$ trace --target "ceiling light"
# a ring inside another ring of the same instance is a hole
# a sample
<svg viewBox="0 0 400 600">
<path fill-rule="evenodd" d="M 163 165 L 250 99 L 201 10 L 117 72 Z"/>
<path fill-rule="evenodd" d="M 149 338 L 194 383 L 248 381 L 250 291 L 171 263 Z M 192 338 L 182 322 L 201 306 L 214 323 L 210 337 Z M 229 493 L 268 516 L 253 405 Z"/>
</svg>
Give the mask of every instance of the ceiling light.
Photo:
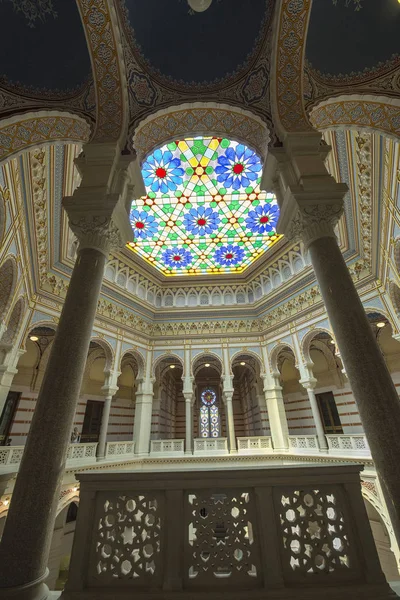
<svg viewBox="0 0 400 600">
<path fill-rule="evenodd" d="M 175 368 L 175 365 L 170 365 L 170 368 L 173 369 Z"/>
<path fill-rule="evenodd" d="M 203 12 L 209 8 L 212 2 L 212 0 L 187 0 L 190 7 L 193 11 L 198 12 Z"/>
<path fill-rule="evenodd" d="M 385 326 L 386 324 L 385 322 L 381 321 L 379 322 L 377 322 L 376 325 L 378 328 L 381 328 Z"/>
<path fill-rule="evenodd" d="M 210 367 L 210 365 L 211 364 L 207 363 L 206 362 L 205 367 Z"/>
<path fill-rule="evenodd" d="M 73 492 L 77 492 L 78 490 L 77 486 L 76 488 L 75 486 L 73 489 Z"/>
<path fill-rule="evenodd" d="M 335 344 L 335 342 L 332 338 L 330 341 L 330 344 Z"/>
<path fill-rule="evenodd" d="M 240 362 L 240 365 L 244 366 L 246 363 L 244 362 Z"/>
<path fill-rule="evenodd" d="M 34 342 L 37 341 L 38 341 L 39 338 L 37 336 L 33 335 L 31 335 L 29 339 Z"/>
</svg>

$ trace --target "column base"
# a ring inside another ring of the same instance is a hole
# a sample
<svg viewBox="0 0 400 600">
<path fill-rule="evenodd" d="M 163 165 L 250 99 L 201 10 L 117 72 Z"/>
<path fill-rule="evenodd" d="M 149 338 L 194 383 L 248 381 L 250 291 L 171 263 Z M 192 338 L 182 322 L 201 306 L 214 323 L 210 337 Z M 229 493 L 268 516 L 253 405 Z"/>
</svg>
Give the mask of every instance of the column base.
<svg viewBox="0 0 400 600">
<path fill-rule="evenodd" d="M 96 459 L 97 462 L 102 461 L 104 461 L 106 458 L 105 454 L 104 456 L 97 456 Z"/>
<path fill-rule="evenodd" d="M 44 582 L 47 578 L 49 574 L 49 570 L 47 568 L 43 576 L 36 580 L 19 586 L 4 588 L 0 588 L 0 598 L 4 598 L 8 600 L 49 600 L 52 594 L 47 586 Z"/>
<path fill-rule="evenodd" d="M 183 454 L 190 456 L 192 456 L 193 455 L 193 451 L 191 450 L 185 450 L 185 453 Z"/>
</svg>

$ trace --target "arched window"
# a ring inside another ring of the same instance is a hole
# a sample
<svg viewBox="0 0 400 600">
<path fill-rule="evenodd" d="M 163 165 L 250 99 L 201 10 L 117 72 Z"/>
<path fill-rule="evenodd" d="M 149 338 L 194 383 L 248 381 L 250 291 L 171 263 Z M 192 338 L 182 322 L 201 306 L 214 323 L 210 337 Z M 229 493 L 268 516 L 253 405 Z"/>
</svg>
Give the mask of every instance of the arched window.
<svg viewBox="0 0 400 600">
<path fill-rule="evenodd" d="M 201 404 L 200 409 L 200 433 L 202 438 L 215 438 L 220 437 L 220 424 L 219 411 L 216 405 L 217 396 L 215 390 L 211 388 L 205 388 L 200 395 L 200 400 Z"/>
</svg>

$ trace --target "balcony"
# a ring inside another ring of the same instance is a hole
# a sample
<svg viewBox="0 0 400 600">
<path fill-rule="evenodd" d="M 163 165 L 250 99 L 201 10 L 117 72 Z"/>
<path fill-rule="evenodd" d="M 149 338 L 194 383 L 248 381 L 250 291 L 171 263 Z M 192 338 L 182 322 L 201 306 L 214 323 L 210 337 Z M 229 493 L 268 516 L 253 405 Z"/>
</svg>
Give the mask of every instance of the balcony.
<svg viewBox="0 0 400 600">
<path fill-rule="evenodd" d="M 245 470 L 193 471 L 158 472 L 155 478 L 154 473 L 136 472 L 80 473 L 81 499 L 67 585 L 61 596 L 63 600 L 104 600 L 128 598 L 171 600 L 182 598 L 207 598 L 214 600 L 230 597 L 236 600 L 270 598 L 283 600 L 299 598 L 336 600 L 340 599 L 387 600 L 394 597 L 382 574 L 361 495 L 358 465 L 329 467 L 313 466 Z"/>
</svg>

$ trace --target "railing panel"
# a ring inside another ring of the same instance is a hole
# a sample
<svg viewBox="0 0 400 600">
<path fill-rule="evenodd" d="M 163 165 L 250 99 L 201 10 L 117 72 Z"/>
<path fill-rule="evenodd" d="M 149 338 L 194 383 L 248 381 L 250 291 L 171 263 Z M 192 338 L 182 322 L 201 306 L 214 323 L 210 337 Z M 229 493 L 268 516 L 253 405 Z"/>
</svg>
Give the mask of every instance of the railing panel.
<svg viewBox="0 0 400 600">
<path fill-rule="evenodd" d="M 151 450 L 150 450 L 152 454 L 169 455 L 180 455 L 184 454 L 184 449 L 185 439 L 167 439 L 165 440 L 151 440 Z"/>
<path fill-rule="evenodd" d="M 246 454 L 251 453 L 256 454 L 273 453 L 272 438 L 268 436 L 261 436 L 259 437 L 253 436 L 251 437 L 238 437 L 237 440 L 238 450 L 239 454 Z"/>
<path fill-rule="evenodd" d="M 96 456 L 97 443 L 79 443 L 77 444 L 70 444 L 68 449 L 67 456 L 67 461 L 72 460 L 81 460 L 87 458 L 95 458 Z"/>
<path fill-rule="evenodd" d="M 297 598 L 337 600 L 371 599 L 388 600 L 393 597 L 381 570 L 360 488 L 360 465 L 324 467 L 309 466 L 242 470 L 183 471 L 135 472 L 135 476 L 125 472 L 79 473 L 81 497 L 67 585 L 62 595 L 62 600 L 105 600 L 136 597 L 175 600 L 185 597 L 217 599 L 231 596 L 236 599 L 278 598 L 282 600 Z"/>
<path fill-rule="evenodd" d="M 194 438 L 194 454 L 206 454 L 210 455 L 215 454 L 228 454 L 228 445 L 227 438 Z"/>
<path fill-rule="evenodd" d="M 352 455 L 365 456 L 370 456 L 370 450 L 365 434 L 342 434 L 334 435 L 330 434 L 326 436 L 330 454 L 336 454 L 352 456 Z"/>
<path fill-rule="evenodd" d="M 106 459 L 112 459 L 119 458 L 126 455 L 131 456 L 134 454 L 135 443 L 132 439 L 128 441 L 107 442 L 106 447 Z"/>
<path fill-rule="evenodd" d="M 317 437 L 313 435 L 305 435 L 293 436 L 288 436 L 289 444 L 289 451 L 296 453 L 319 453 L 319 446 Z"/>
</svg>

